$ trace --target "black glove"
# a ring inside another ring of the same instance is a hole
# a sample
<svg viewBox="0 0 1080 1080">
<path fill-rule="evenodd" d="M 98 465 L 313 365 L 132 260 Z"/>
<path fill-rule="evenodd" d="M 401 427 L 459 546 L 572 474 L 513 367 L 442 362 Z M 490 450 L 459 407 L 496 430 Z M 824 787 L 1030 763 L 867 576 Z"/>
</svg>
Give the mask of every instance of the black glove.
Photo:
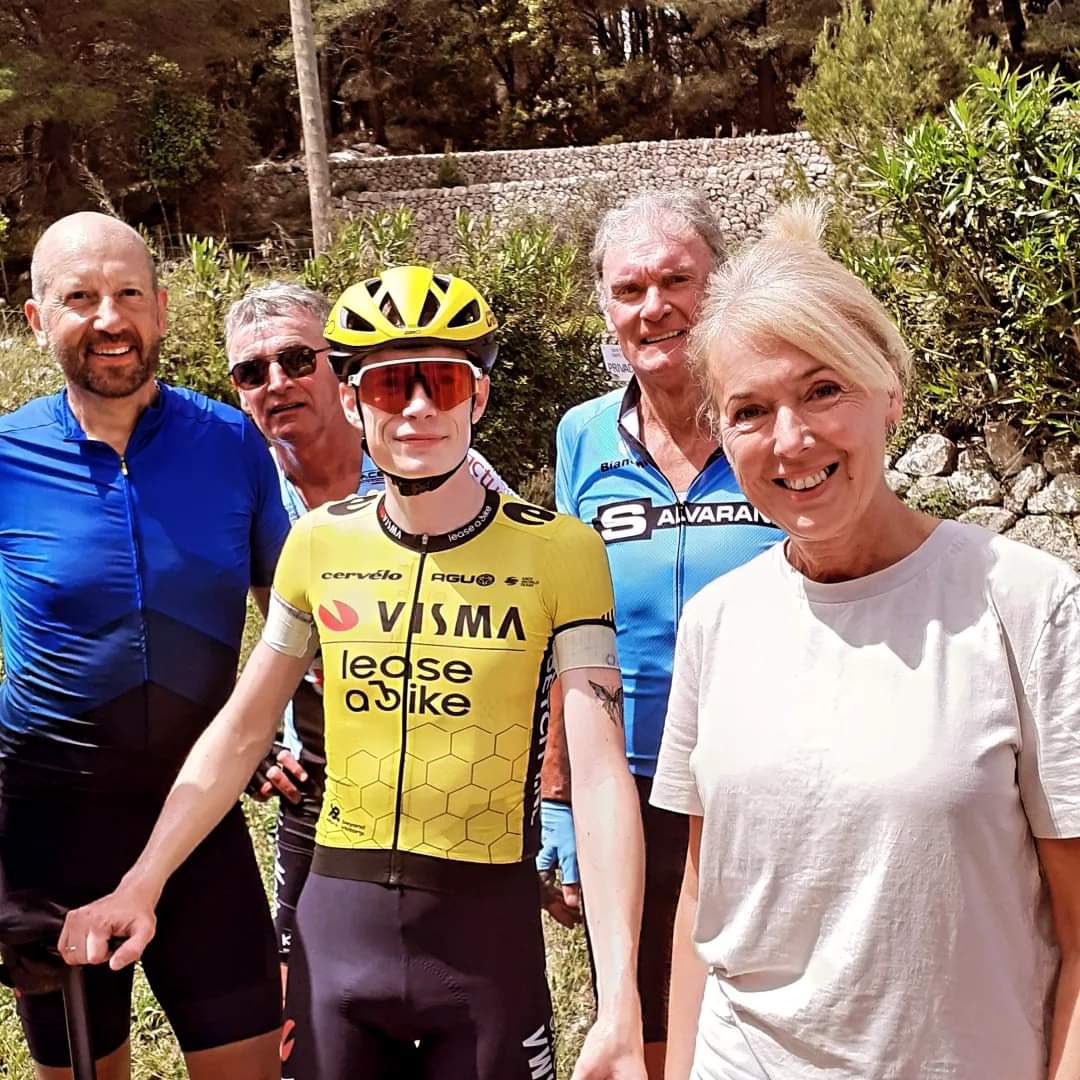
<svg viewBox="0 0 1080 1080">
<path fill-rule="evenodd" d="M 279 741 L 275 741 L 263 759 L 259 764 L 245 789 L 246 794 L 253 797 L 261 797 L 261 790 L 264 784 L 268 782 L 267 774 L 271 767 L 279 767 L 278 756 L 280 752 L 289 749 L 285 744 Z M 293 783 L 299 787 L 299 782 L 294 778 Z"/>
</svg>

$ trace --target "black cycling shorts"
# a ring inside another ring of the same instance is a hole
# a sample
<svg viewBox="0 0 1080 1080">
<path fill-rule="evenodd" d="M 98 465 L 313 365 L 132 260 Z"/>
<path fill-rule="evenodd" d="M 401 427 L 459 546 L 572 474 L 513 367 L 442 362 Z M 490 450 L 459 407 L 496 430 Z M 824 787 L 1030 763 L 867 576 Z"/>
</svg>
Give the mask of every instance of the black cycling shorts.
<svg viewBox="0 0 1080 1080">
<path fill-rule="evenodd" d="M 642 1013 L 644 1043 L 665 1042 L 667 1035 L 667 1013 L 675 916 L 685 868 L 689 830 L 688 817 L 650 805 L 649 800 L 653 778 L 635 775 L 645 842 L 645 874 L 642 922 L 639 944 L 637 976 Z M 590 941 L 590 963 L 595 991 L 595 971 L 593 967 Z"/>
<path fill-rule="evenodd" d="M 269 911 L 241 809 L 237 805 L 168 881 L 157 909 L 157 932 L 142 958 L 145 974 L 185 1053 L 208 1049 L 274 1031 L 280 1026 L 281 992 Z M 111 891 L 140 854 L 161 808 L 158 802 L 111 800 L 98 797 L 0 798 L 0 889 L 36 888 L 68 908 L 83 905 Z M 87 996 L 95 1057 L 111 1054 L 127 1040 L 130 1028 L 132 967 L 117 973 L 100 964 L 86 969 Z M 18 1010 L 33 1059 L 43 1066 L 70 1066 L 61 994 L 18 997 Z"/>
<path fill-rule="evenodd" d="M 314 851 L 316 826 L 321 809 L 324 788 L 325 764 L 301 754 L 301 762 L 309 779 L 302 787 L 302 801 L 297 805 L 280 796 L 276 835 L 275 868 L 274 919 L 280 963 L 287 963 L 295 930 L 297 904 L 309 873 Z"/>
<path fill-rule="evenodd" d="M 499 887 L 446 893 L 310 874 L 301 898 L 289 972 L 282 1049 L 282 1077 L 292 1080 L 555 1080 L 554 1045 L 539 909 L 538 878 L 534 867 L 524 863 L 520 873 L 498 875 Z"/>
</svg>

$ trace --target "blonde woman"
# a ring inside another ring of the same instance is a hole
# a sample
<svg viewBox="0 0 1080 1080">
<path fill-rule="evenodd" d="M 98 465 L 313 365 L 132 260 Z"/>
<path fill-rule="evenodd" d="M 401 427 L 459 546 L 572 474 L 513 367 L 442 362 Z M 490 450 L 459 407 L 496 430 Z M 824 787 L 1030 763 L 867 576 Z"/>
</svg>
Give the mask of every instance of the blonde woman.
<svg viewBox="0 0 1080 1080">
<path fill-rule="evenodd" d="M 882 463 L 887 431 L 900 418 L 910 353 L 868 289 L 819 247 L 820 212 L 806 205 L 779 212 L 761 240 L 715 274 L 692 345 L 711 420 L 746 497 L 790 539 L 710 585 L 687 605 L 680 630 L 669 709 L 652 797 L 655 804 L 690 817 L 690 849 L 676 922 L 667 1080 L 862 1080 L 946 1078 L 985 1080 L 1076 1080 L 1080 1073 L 1080 578 L 1063 562 L 975 527 L 937 519 L 907 507 L 885 485 Z"/>
</svg>

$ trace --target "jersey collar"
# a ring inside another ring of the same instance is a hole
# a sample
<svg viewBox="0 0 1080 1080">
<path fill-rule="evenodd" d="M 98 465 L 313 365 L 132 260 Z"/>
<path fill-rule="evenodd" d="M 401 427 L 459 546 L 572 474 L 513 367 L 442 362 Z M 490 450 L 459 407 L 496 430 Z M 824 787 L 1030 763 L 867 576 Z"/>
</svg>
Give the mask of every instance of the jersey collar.
<svg viewBox="0 0 1080 1080">
<path fill-rule="evenodd" d="M 619 406 L 617 427 L 621 437 L 630 451 L 658 471 L 660 470 L 641 438 L 640 406 L 641 390 L 635 375 L 630 380 Z M 714 462 L 725 459 L 722 448 L 717 446 L 705 463 L 702 472 L 709 468 Z"/>
<path fill-rule="evenodd" d="M 171 393 L 167 385 L 157 382 L 158 393 L 138 417 L 128 443 L 129 451 L 135 449 L 149 439 L 161 425 L 165 415 L 171 404 Z M 55 414 L 61 428 L 64 441 L 85 442 L 92 442 L 80 425 L 71 408 L 66 390 L 62 390 L 56 395 Z"/>
<path fill-rule="evenodd" d="M 395 542 L 411 550 L 431 552 L 444 551 L 460 545 L 474 538 L 494 521 L 500 498 L 497 492 L 486 488 L 484 502 L 479 512 L 473 520 L 447 533 L 422 535 L 408 533 L 391 520 L 385 508 L 385 496 L 380 497 L 377 508 L 377 519 L 385 535 Z"/>
</svg>

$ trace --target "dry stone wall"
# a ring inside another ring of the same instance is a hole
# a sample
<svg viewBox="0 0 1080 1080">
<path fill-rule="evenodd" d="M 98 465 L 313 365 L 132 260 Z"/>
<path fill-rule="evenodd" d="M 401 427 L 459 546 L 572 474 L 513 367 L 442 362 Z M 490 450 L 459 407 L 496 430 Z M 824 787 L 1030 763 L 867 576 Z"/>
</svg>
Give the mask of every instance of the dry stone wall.
<svg viewBox="0 0 1080 1080">
<path fill-rule="evenodd" d="M 1054 443 L 1038 457 L 1028 451 L 1019 432 L 1004 422 L 987 423 L 983 436 L 958 444 L 938 433 L 920 434 L 902 454 L 887 457 L 886 479 L 891 489 L 912 505 L 929 512 L 973 523 L 1053 553 L 1080 571 L 1080 447 L 1065 443 Z"/>
<path fill-rule="evenodd" d="M 450 254 L 455 213 L 462 208 L 474 214 L 491 214 L 498 225 L 527 213 L 593 213 L 638 191 L 686 185 L 703 189 L 714 203 L 724 230 L 733 241 L 755 231 L 772 207 L 789 163 L 797 163 L 814 186 L 824 186 L 832 166 L 806 132 L 780 135 L 627 143 L 585 147 L 467 153 L 454 156 L 464 186 L 437 187 L 442 155 L 366 157 L 350 152 L 333 155 L 332 172 L 333 204 L 338 213 L 349 217 L 372 210 L 408 206 L 415 214 L 421 254 L 433 260 Z M 263 235 L 308 229 L 306 179 L 301 161 L 263 163 L 252 168 L 243 232 Z"/>
</svg>

